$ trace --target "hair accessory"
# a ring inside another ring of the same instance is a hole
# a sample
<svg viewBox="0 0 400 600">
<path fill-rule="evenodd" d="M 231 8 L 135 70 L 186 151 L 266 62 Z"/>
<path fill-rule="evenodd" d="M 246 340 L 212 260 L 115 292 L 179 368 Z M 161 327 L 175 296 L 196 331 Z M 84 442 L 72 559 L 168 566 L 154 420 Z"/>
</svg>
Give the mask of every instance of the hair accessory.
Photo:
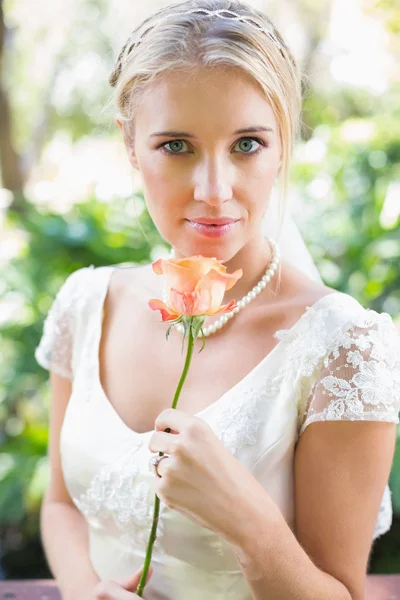
<svg viewBox="0 0 400 600">
<path fill-rule="evenodd" d="M 272 39 L 279 49 L 282 56 L 285 58 L 284 49 L 285 47 L 283 43 L 279 41 L 275 33 L 276 30 L 272 22 L 265 16 L 270 26 L 268 29 L 258 23 L 249 17 L 237 14 L 236 12 L 226 9 L 211 10 L 204 8 L 196 8 L 183 12 L 173 12 L 156 20 L 144 30 L 138 38 L 134 39 L 137 34 L 137 30 L 129 37 L 118 56 L 116 66 L 113 73 L 110 78 L 110 85 L 115 86 L 117 80 L 121 70 L 122 65 L 126 60 L 131 51 L 140 44 L 148 31 L 152 29 L 158 24 L 179 15 L 200 14 L 209 17 L 216 17 L 228 20 L 232 20 L 246 23 L 254 28 L 267 34 Z"/>
</svg>

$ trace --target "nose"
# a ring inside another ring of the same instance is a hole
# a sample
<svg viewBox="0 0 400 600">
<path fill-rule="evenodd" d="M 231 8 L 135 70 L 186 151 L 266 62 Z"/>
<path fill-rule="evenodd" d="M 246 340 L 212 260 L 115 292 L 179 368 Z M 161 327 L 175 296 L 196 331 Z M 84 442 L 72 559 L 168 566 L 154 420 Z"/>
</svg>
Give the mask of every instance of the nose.
<svg viewBox="0 0 400 600">
<path fill-rule="evenodd" d="M 194 199 L 198 201 L 202 201 L 212 205 L 217 205 L 223 203 L 232 199 L 232 174 L 228 165 L 222 160 L 214 157 L 199 164 L 194 174 L 195 183 L 194 186 Z"/>
</svg>

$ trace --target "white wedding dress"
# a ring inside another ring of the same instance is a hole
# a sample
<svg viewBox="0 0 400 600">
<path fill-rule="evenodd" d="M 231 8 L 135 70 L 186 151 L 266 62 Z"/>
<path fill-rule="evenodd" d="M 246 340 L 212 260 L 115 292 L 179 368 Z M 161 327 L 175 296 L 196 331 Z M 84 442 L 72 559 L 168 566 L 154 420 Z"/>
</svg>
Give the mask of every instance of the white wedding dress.
<svg viewBox="0 0 400 600">
<path fill-rule="evenodd" d="M 368 310 L 346 293 L 334 292 L 322 298 L 306 310 L 292 328 L 276 332 L 277 345 L 253 370 L 215 402 L 195 415 L 208 423 L 218 438 L 257 479 L 279 507 L 289 526 L 294 527 L 293 459 L 296 441 L 310 423 L 328 420 L 365 420 L 399 422 L 400 396 L 400 336 L 389 315 Z M 101 334 L 103 305 L 112 271 L 119 266 L 90 267 L 72 272 L 61 288 L 47 316 L 41 341 L 35 352 L 36 359 L 44 367 L 72 380 L 73 386 L 61 433 L 60 445 L 64 478 L 72 499 L 87 520 L 90 543 L 90 561 L 101 580 L 129 577 L 143 564 L 153 511 L 155 476 L 148 471 L 150 432 L 138 433 L 128 428 L 107 399 L 99 381 L 98 347 Z M 153 575 L 145 588 L 143 597 L 152 600 L 251 600 L 252 596 L 229 543 L 210 530 L 196 524 L 161 502 L 158 535 L 152 557 Z M 373 539 L 389 530 L 392 520 L 391 490 L 386 485 Z"/>
</svg>

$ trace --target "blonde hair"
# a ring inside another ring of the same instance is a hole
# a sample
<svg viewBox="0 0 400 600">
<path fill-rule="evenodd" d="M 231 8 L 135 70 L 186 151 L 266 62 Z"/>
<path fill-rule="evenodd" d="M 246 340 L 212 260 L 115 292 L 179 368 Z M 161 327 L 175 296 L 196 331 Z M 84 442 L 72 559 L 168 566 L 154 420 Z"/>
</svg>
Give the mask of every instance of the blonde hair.
<svg viewBox="0 0 400 600">
<path fill-rule="evenodd" d="M 279 197 L 280 227 L 283 219 L 283 209 L 287 193 L 290 163 L 295 140 L 300 131 L 301 95 L 302 78 L 294 58 L 278 31 L 267 16 L 243 2 L 234 0 L 188 0 L 165 6 L 146 19 L 134 30 L 122 49 L 108 81 L 114 90 L 111 101 L 118 111 L 118 119 L 122 122 L 125 136 L 133 143 L 135 112 L 143 94 L 149 91 L 153 82 L 172 70 L 195 70 L 200 68 L 231 67 L 238 69 L 249 75 L 259 85 L 271 106 L 278 124 L 278 133 L 281 146 L 281 157 Z M 226 11 L 220 16 L 210 17 L 206 11 Z M 233 11 L 240 19 L 230 17 L 227 11 Z M 189 14 L 181 15 L 184 11 L 193 11 Z"/>
</svg>

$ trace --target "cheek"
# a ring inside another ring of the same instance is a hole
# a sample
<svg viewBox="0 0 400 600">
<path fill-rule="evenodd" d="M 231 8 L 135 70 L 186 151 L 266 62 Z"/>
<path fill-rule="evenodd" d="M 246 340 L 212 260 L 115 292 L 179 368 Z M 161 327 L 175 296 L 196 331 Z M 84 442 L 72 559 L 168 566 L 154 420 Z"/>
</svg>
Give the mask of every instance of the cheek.
<svg viewBox="0 0 400 600">
<path fill-rule="evenodd" d="M 150 213 L 152 209 L 157 212 L 157 207 L 161 206 L 165 207 L 169 205 L 176 194 L 176 185 L 174 179 L 168 176 L 160 169 L 158 169 L 156 164 L 149 164 L 142 167 L 141 171 L 143 186 L 146 202 L 149 208 Z"/>
<path fill-rule="evenodd" d="M 155 161 L 151 165 L 149 160 L 145 165 L 141 164 L 141 177 L 143 185 L 143 191 L 147 209 L 153 221 L 161 235 L 169 238 L 170 234 L 170 230 L 176 226 L 176 221 L 182 218 L 182 207 L 184 204 L 184 198 L 189 196 L 185 192 L 185 187 L 178 175 L 173 176 L 170 172 L 160 166 L 160 161 Z"/>
<path fill-rule="evenodd" d="M 185 187 L 183 176 L 182 164 L 173 164 L 181 162 L 178 160 L 166 160 L 156 152 L 151 152 L 146 154 L 145 158 L 141 162 L 141 171 L 144 186 L 153 197 L 160 194 L 164 198 L 176 196 L 178 191 L 182 191 Z"/>
<path fill-rule="evenodd" d="M 241 189 L 244 196 L 252 206 L 252 210 L 257 212 L 257 207 L 268 198 L 276 179 L 277 171 L 277 164 L 272 160 L 260 160 L 250 168 L 242 169 L 238 183 L 238 189 Z"/>
</svg>

